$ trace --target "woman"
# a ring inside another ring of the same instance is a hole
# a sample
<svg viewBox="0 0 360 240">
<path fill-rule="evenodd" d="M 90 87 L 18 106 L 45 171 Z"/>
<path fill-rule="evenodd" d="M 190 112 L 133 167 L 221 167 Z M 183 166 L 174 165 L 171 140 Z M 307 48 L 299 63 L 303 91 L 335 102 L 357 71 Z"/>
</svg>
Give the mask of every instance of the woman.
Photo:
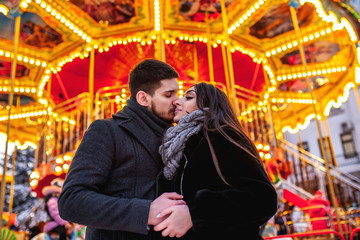
<svg viewBox="0 0 360 240">
<path fill-rule="evenodd" d="M 201 239 L 242 239 L 251 240 L 262 239 L 259 233 L 259 227 L 274 215 L 277 209 L 277 195 L 264 169 L 256 148 L 242 129 L 227 97 L 221 90 L 209 84 L 201 83 L 193 86 L 185 94 L 183 98 L 177 100 L 174 121 L 179 125 L 169 128 L 165 135 L 160 151 L 165 165 L 164 172 L 165 179 L 171 180 L 169 191 L 175 191 L 181 194 L 187 204 L 171 207 L 158 214 L 158 218 L 168 216 L 166 220 L 154 227 L 154 231 L 162 231 L 162 236 L 179 237 L 192 240 Z"/>
</svg>

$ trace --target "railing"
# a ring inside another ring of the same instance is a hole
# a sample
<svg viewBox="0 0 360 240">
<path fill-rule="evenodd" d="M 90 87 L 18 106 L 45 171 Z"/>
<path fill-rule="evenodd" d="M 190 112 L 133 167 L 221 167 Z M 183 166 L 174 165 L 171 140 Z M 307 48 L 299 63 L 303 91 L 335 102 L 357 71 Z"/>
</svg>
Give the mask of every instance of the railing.
<svg viewBox="0 0 360 240">
<path fill-rule="evenodd" d="M 306 191 L 302 188 L 299 187 L 287 180 L 283 180 L 282 183 L 283 183 L 283 187 L 296 194 L 305 199 L 309 199 L 313 198 L 313 195 L 310 193 Z"/>
<path fill-rule="evenodd" d="M 243 127 L 253 141 L 258 141 L 264 143 L 270 143 L 272 146 L 275 142 L 275 138 L 274 129 L 272 129 L 272 120 L 271 113 L 268 107 L 264 105 L 260 106 L 256 104 L 259 102 L 262 102 L 262 100 L 259 93 L 250 90 L 237 85 L 236 84 L 235 90 L 240 112 L 239 118 Z M 249 103 L 253 103 L 250 107 Z"/>
<path fill-rule="evenodd" d="M 67 100 L 55 106 L 53 110 L 53 114 L 48 117 L 47 123 L 41 131 L 41 138 L 39 142 L 39 149 L 36 157 L 38 164 L 48 162 L 49 159 L 66 152 L 75 150 L 80 142 L 85 131 L 90 123 L 90 114 L 91 110 L 89 104 L 89 93 L 83 93 L 75 97 Z"/>
<path fill-rule="evenodd" d="M 284 140 L 278 140 L 279 145 L 284 153 L 287 162 L 292 163 L 293 174 L 288 178 L 292 183 L 308 192 L 313 193 L 317 190 L 321 189 L 323 193 L 326 193 L 325 173 L 324 160 Z M 353 176 L 340 170 L 329 163 L 329 171 L 334 185 L 335 193 L 340 205 L 345 208 L 347 205 L 351 204 L 350 199 L 355 202 L 358 202 L 360 191 L 360 179 Z"/>
<path fill-rule="evenodd" d="M 301 208 L 295 207 L 292 209 L 287 209 L 283 211 L 278 213 L 275 217 L 283 217 L 285 228 L 288 229 L 288 234 L 296 234 L 308 232 L 333 230 L 332 231 L 340 232 L 339 225 L 340 225 L 342 234 L 346 239 L 350 239 L 350 235 L 355 229 L 360 228 L 360 217 L 358 214 L 360 213 L 360 209 L 356 208 L 346 211 L 342 208 L 338 208 L 340 222 L 338 223 L 336 219 L 334 209 L 323 205 L 314 205 L 310 206 Z"/>
<path fill-rule="evenodd" d="M 360 209 L 356 208 L 350 209 L 347 212 L 340 208 L 339 210 L 340 216 L 340 225 L 342 229 L 343 235 L 340 234 L 337 222 L 335 216 L 334 210 L 320 205 L 318 206 L 312 206 L 290 210 L 285 211 L 281 212 L 281 216 L 285 218 L 284 224 L 285 224 L 287 229 L 289 229 L 289 234 L 275 236 L 273 237 L 264 237 L 264 239 L 273 239 L 299 237 L 303 237 L 315 235 L 327 235 L 333 233 L 338 236 L 344 239 L 354 240 L 356 235 L 360 232 Z M 322 209 L 327 213 L 323 216 L 315 217 L 310 217 L 310 211 L 316 209 Z M 324 223 L 320 224 L 324 228 L 314 229 L 311 227 L 315 226 L 319 226 L 319 221 Z M 300 213 L 300 215 L 294 216 L 293 213 Z M 300 228 L 302 228 L 300 233 L 299 231 Z M 326 227 L 324 224 L 326 221 Z"/>
<path fill-rule="evenodd" d="M 353 231 L 352 231 L 350 236 L 350 240 L 354 240 L 355 238 L 355 233 L 356 235 L 359 231 L 360 233 L 360 228 L 355 228 L 357 229 L 353 229 Z"/>
<path fill-rule="evenodd" d="M 316 236 L 323 235 L 333 235 L 331 234 L 338 236 L 341 240 L 345 240 L 345 237 L 340 234 L 339 232 L 330 230 L 324 230 L 326 231 L 313 232 L 299 233 L 284 235 L 275 236 L 271 237 L 264 237 L 264 240 L 273 239 L 286 239 L 286 238 L 290 239 L 302 237 Z"/>
</svg>

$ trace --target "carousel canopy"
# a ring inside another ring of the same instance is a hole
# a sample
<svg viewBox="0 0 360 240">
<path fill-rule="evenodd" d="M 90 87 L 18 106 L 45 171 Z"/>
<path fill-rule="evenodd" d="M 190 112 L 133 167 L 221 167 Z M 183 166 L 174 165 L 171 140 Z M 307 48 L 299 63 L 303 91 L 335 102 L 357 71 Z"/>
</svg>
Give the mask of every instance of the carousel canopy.
<svg viewBox="0 0 360 240">
<path fill-rule="evenodd" d="M 89 91 L 89 74 L 91 67 L 91 53 L 94 52 L 94 92 L 105 87 L 127 84 L 129 71 L 133 65 L 145 58 L 159 58 L 172 65 L 180 73 L 180 80 L 216 82 L 233 89 L 244 89 L 255 94 L 256 98 L 239 95 L 240 100 L 246 101 L 247 108 L 240 108 L 239 116 L 246 116 L 248 109 L 262 107 L 270 103 L 275 117 L 275 130 L 280 131 L 295 131 L 306 126 L 314 116 L 314 102 L 320 117 L 326 117 L 333 106 L 338 106 L 348 98 L 349 90 L 360 82 L 360 49 L 358 43 L 360 29 L 359 16 L 351 5 L 339 1 L 327 0 L 303 0 L 299 1 L 269 0 L 151 0 L 10 0 L 0 2 L 0 10 L 8 16 L 0 14 L 0 131 L 6 132 L 7 111 L 5 107 L 10 89 L 11 63 L 15 56 L 17 63 L 14 85 L 14 107 L 11 113 L 11 140 L 36 142 L 35 137 L 39 135 L 56 105 Z M 19 43 L 14 55 L 14 20 L 17 15 L 21 17 Z M 314 90 L 309 92 L 307 79 Z"/>
</svg>

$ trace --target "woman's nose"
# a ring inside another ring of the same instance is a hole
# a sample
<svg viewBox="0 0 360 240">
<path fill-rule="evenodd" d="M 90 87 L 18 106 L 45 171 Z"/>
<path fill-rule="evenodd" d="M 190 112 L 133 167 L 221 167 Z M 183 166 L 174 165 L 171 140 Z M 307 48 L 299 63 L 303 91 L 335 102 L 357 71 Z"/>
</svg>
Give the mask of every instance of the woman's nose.
<svg viewBox="0 0 360 240">
<path fill-rule="evenodd" d="M 179 106 L 180 104 L 180 99 L 179 98 L 175 100 L 174 103 L 175 106 Z"/>
</svg>

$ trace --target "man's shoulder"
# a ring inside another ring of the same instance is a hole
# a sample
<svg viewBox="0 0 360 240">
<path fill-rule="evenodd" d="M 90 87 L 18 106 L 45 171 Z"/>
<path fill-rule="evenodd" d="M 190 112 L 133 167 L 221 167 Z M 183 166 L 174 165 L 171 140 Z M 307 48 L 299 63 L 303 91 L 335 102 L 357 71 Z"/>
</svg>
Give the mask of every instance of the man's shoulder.
<svg viewBox="0 0 360 240">
<path fill-rule="evenodd" d="M 120 111 L 116 113 L 111 115 L 111 117 L 101 119 L 97 119 L 91 124 L 118 124 L 122 122 L 130 121 L 131 120 L 131 116 L 130 115 L 123 112 L 124 111 Z"/>
</svg>

